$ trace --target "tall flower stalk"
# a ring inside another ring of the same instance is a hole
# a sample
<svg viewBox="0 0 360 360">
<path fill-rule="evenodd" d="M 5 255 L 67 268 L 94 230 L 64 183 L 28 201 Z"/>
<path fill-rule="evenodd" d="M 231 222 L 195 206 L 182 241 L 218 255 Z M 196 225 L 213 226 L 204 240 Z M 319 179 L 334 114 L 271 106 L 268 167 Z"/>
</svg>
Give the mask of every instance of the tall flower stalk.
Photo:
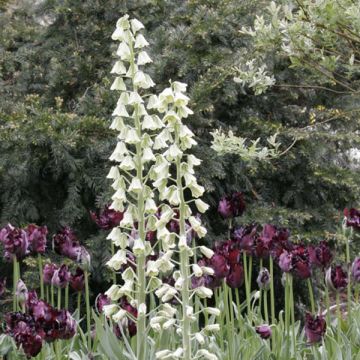
<svg viewBox="0 0 360 360">
<path fill-rule="evenodd" d="M 151 166 L 156 160 L 153 150 L 159 149 L 152 139 L 156 135 L 156 131 L 164 126 L 158 117 L 147 113 L 142 95 L 147 89 L 151 88 L 154 84 L 149 75 L 143 72 L 140 68 L 152 61 L 144 49 L 148 44 L 141 32 L 144 27 L 137 19 L 129 20 L 128 14 L 118 20 L 112 39 L 120 42 L 116 54 L 119 58 L 114 65 L 111 73 L 117 75 L 110 90 L 121 91 L 120 96 L 113 114 L 114 118 L 110 128 L 118 131 L 118 141 L 115 149 L 109 159 L 118 164 L 112 167 L 107 177 L 113 180 L 112 186 L 115 191 L 110 208 L 121 212 L 125 211 L 119 225 L 113 228 L 108 237 L 118 249 L 107 264 L 116 271 L 123 270 L 121 276 L 124 283 L 120 286 L 115 284 L 108 290 L 107 294 L 114 302 L 125 296 L 137 309 L 137 325 L 136 356 L 138 360 L 148 359 L 147 348 L 147 309 L 148 278 L 156 277 L 158 273 L 157 267 L 153 272 L 147 270 L 147 256 L 153 253 L 152 245 L 147 239 L 147 232 L 156 230 L 155 226 L 159 206 L 154 202 L 155 194 L 149 184 L 149 174 Z M 114 307 L 119 311 L 112 318 L 119 322 L 126 315 L 129 319 L 131 315 L 123 309 Z M 151 283 L 160 286 L 157 281 Z"/>
<path fill-rule="evenodd" d="M 204 348 L 195 352 L 194 339 L 201 345 L 205 343 L 205 335 L 209 332 L 219 330 L 219 326 L 215 324 L 208 325 L 195 334 L 191 333 L 192 323 L 197 320 L 193 306 L 194 295 L 203 298 L 212 298 L 213 292 L 202 283 L 198 287 L 192 288 L 192 278 L 199 278 L 214 270 L 192 263 L 197 248 L 192 240 L 194 236 L 201 238 L 206 235 L 206 230 L 202 225 L 198 216 L 194 216 L 193 211 L 205 212 L 209 206 L 200 199 L 204 192 L 204 188 L 198 184 L 195 175 L 194 167 L 201 163 L 194 155 L 185 153 L 196 144 L 192 131 L 184 124 L 182 119 L 186 118 L 193 113 L 187 106 L 190 99 L 185 95 L 186 84 L 178 82 L 173 82 L 170 87 L 166 89 L 158 96 L 151 99 L 154 106 L 160 113 L 164 113 L 162 120 L 166 127 L 156 140 L 167 145 L 162 155 L 158 157 L 158 166 L 168 169 L 161 175 L 154 176 L 154 186 L 158 188 L 160 200 L 167 202 L 172 206 L 171 219 L 178 222 L 177 232 L 169 234 L 170 238 L 175 235 L 175 247 L 179 254 L 180 264 L 179 271 L 174 272 L 175 287 L 166 291 L 176 296 L 181 305 L 181 313 L 177 314 L 179 332 L 182 338 L 182 347 L 172 352 L 173 349 L 156 354 L 159 359 L 180 356 L 184 360 L 188 360 L 207 356 L 214 359 L 217 357 Z M 219 314 L 219 310 L 207 307 L 201 311 Z M 174 168 L 174 178 L 167 174 L 169 168 Z M 163 239 L 163 247 L 171 245 L 168 240 Z M 191 198 L 187 200 L 184 191 L 188 191 Z M 160 291 L 156 293 L 161 296 L 164 291 Z M 207 253 L 203 246 L 201 251 Z M 192 209 L 191 203 L 195 205 Z M 161 224 L 159 224 L 161 233 Z"/>
</svg>

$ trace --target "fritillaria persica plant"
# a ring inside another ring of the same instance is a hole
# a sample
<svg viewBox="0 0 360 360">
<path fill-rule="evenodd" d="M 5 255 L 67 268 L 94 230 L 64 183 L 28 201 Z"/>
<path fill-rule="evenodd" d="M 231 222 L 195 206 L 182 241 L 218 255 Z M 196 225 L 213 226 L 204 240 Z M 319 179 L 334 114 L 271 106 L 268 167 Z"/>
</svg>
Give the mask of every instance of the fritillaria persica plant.
<svg viewBox="0 0 360 360">
<path fill-rule="evenodd" d="M 200 198 L 205 190 L 197 183 L 193 168 L 201 161 L 187 152 L 195 144 L 194 133 L 181 121 L 193 113 L 187 106 L 190 99 L 185 95 L 187 85 L 176 81 L 157 96 L 146 94 L 155 84 L 143 68 L 152 61 L 145 49 L 149 45 L 141 32 L 144 27 L 139 21 L 126 15 L 118 20 L 112 39 L 120 42 L 116 54 L 118 58 L 110 72 L 117 75 L 110 89 L 120 92 L 111 128 L 118 132 L 116 148 L 109 159 L 117 164 L 112 167 L 107 177 L 113 180 L 112 186 L 115 191 L 110 208 L 124 214 L 118 226 L 114 227 L 108 237 L 118 249 L 107 265 L 116 271 L 121 270 L 122 285 L 114 284 L 106 293 L 115 302 L 121 299 L 120 304 L 105 305 L 104 310 L 121 328 L 124 318 L 137 323 L 136 354 L 138 360 L 147 359 L 148 323 L 154 332 L 175 328 L 182 338 L 182 347 L 161 350 L 155 355 L 160 359 L 175 357 L 188 360 L 211 353 L 204 349 L 194 355 L 192 349 L 193 337 L 203 340 L 205 332 L 191 334 L 191 325 L 194 320 L 193 296 L 212 297 L 212 291 L 204 286 L 192 289 L 191 277 L 202 275 L 203 271 L 200 267 L 193 267 L 190 260 L 197 249 L 192 244 L 192 236 L 204 237 L 206 231 L 198 217 L 193 215 L 192 202 L 200 213 L 209 207 Z M 148 309 L 149 294 L 155 291 L 161 304 L 157 315 L 154 308 Z M 163 282 L 160 277 L 172 271 L 172 281 Z M 181 306 L 180 312 L 168 302 L 177 300 Z M 193 199 L 185 200 L 184 191 L 189 189 Z M 129 305 L 136 308 L 136 313 L 129 311 Z M 155 230 L 157 242 L 152 241 Z M 125 297 L 128 305 L 122 306 Z M 174 269 L 178 262 L 180 268 Z M 179 263 L 174 257 L 178 255 Z"/>
</svg>

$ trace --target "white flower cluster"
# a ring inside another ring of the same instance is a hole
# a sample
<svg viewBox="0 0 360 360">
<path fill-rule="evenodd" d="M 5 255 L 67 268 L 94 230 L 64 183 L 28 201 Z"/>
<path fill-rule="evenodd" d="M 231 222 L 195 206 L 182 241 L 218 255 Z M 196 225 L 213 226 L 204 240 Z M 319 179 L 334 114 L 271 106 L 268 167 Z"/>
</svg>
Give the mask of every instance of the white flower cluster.
<svg viewBox="0 0 360 360">
<path fill-rule="evenodd" d="M 173 82 L 170 87 L 166 89 L 157 96 L 152 96 L 149 101 L 149 106 L 162 114 L 161 121 L 165 126 L 155 140 L 164 152 L 156 157 L 156 163 L 149 175 L 153 181 L 153 186 L 158 189 L 160 200 L 167 202 L 170 206 L 163 209 L 162 214 L 156 225 L 158 239 L 161 240 L 164 251 L 178 251 L 180 260 L 180 268 L 172 273 L 174 285 L 164 284 L 157 289 L 155 293 L 160 300 L 165 303 L 175 298 L 182 306 L 181 312 L 175 312 L 177 319 L 157 318 L 155 322 L 151 321 L 150 326 L 155 330 L 166 329 L 172 326 L 176 327 L 176 331 L 182 338 L 183 346 L 177 349 L 160 351 L 155 355 L 159 359 L 192 359 L 196 358 L 217 359 L 215 355 L 204 349 L 194 354 L 192 350 L 192 340 L 196 340 L 200 346 L 205 344 L 205 338 L 208 333 L 219 329 L 219 325 L 211 326 L 195 334 L 191 333 L 191 324 L 199 319 L 194 313 L 193 297 L 208 298 L 213 296 L 212 290 L 203 286 L 192 289 L 192 278 L 214 273 L 213 269 L 190 263 L 197 248 L 192 246 L 192 240 L 194 236 L 201 238 L 206 235 L 206 230 L 197 216 L 194 215 L 190 204 L 194 203 L 197 211 L 203 213 L 210 207 L 200 199 L 204 192 L 204 188 L 198 184 L 195 174 L 195 167 L 200 165 L 201 161 L 193 155 L 185 153 L 196 144 L 193 132 L 182 121 L 193 113 L 188 107 L 189 97 L 185 94 L 187 85 L 179 82 Z M 177 232 L 171 232 L 165 227 L 169 220 L 177 221 Z M 214 252 L 203 246 L 199 250 L 211 258 Z M 192 199 L 185 200 L 185 191 L 192 195 Z M 172 174 L 169 169 L 175 169 Z M 171 255 L 168 260 L 171 264 Z M 173 267 L 167 264 L 169 269 Z"/>
<path fill-rule="evenodd" d="M 127 15 L 118 20 L 116 29 L 111 38 L 120 42 L 116 54 L 118 58 L 111 71 L 116 77 L 110 89 L 120 91 L 120 96 L 113 114 L 113 121 L 110 127 L 118 132 L 118 142 L 109 160 L 118 163 L 111 168 L 107 177 L 113 181 L 112 186 L 115 192 L 112 198 L 111 208 L 125 213 L 120 224 L 111 231 L 108 237 L 118 249 L 107 264 L 113 270 L 121 272 L 122 285 L 113 284 L 106 294 L 115 302 L 124 296 L 138 311 L 138 319 L 134 318 L 116 303 L 104 307 L 105 314 L 115 321 L 124 323 L 128 318 L 138 323 L 138 359 L 144 359 L 146 355 L 142 348 L 146 342 L 147 320 L 150 328 L 156 333 L 172 328 L 182 337 L 183 346 L 179 349 L 159 351 L 156 356 L 160 359 L 180 359 L 189 360 L 195 358 L 217 359 L 206 350 L 199 350 L 196 354 L 192 354 L 192 342 L 194 338 L 200 345 L 204 344 L 206 335 L 212 331 L 218 331 L 218 325 L 209 326 L 195 334 L 191 334 L 191 323 L 197 320 L 192 304 L 194 295 L 203 298 L 212 297 L 212 290 L 203 286 L 192 290 L 191 278 L 214 273 L 211 268 L 189 263 L 197 249 L 192 247 L 193 236 L 203 238 L 207 231 L 190 206 L 194 202 L 197 212 L 204 213 L 209 206 L 199 198 L 204 194 L 204 188 L 198 184 L 195 175 L 195 167 L 201 163 L 194 155 L 185 153 L 196 143 L 193 132 L 181 121 L 193 113 L 188 106 L 189 98 L 186 94 L 186 84 L 174 82 L 158 95 L 143 96 L 144 92 L 155 85 L 152 79 L 142 70 L 142 66 L 150 63 L 151 59 L 145 49 L 149 44 L 140 32 L 144 27 L 138 20 L 130 20 Z M 155 309 L 147 309 L 147 297 L 148 293 L 155 293 L 161 305 Z M 171 274 L 174 280 L 174 286 L 162 282 L 161 278 Z M 214 252 L 202 245 L 198 250 L 210 258 Z M 146 238 L 149 232 L 156 233 L 156 244 L 151 244 Z M 177 299 L 183 310 L 179 311 L 168 302 Z M 185 201 L 184 191 L 192 195 L 192 199 Z M 176 231 L 169 230 L 169 222 L 175 224 Z M 148 255 L 154 255 L 156 246 L 157 256 L 149 260 Z M 217 314 L 217 309 L 207 310 Z"/>
</svg>

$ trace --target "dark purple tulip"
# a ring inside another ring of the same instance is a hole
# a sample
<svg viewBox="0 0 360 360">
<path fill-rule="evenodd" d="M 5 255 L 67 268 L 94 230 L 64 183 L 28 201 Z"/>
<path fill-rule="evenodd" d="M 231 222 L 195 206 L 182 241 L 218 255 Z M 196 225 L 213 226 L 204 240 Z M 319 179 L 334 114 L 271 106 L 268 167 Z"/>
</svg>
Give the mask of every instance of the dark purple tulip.
<svg viewBox="0 0 360 360">
<path fill-rule="evenodd" d="M 297 276 L 301 279 L 306 279 L 310 277 L 311 275 L 311 267 L 309 255 L 308 250 L 308 248 L 302 245 L 295 245 L 291 251 L 292 257 L 292 270 L 296 276 Z"/>
<path fill-rule="evenodd" d="M 95 306 L 99 314 L 103 312 L 103 309 L 105 305 L 109 305 L 111 304 L 111 300 L 107 295 L 100 293 L 97 297 L 95 302 Z"/>
<path fill-rule="evenodd" d="M 3 244 L 5 252 L 4 256 L 6 260 L 11 260 L 14 256 L 18 259 L 24 258 L 29 252 L 29 240 L 26 232 L 22 229 L 16 228 L 9 224 L 0 230 L 0 240 Z"/>
<path fill-rule="evenodd" d="M 53 276 L 51 281 L 52 285 L 57 286 L 55 287 L 65 288 L 69 282 L 70 278 L 70 273 L 68 269 L 67 265 L 63 264 L 61 267 L 54 272 Z"/>
<path fill-rule="evenodd" d="M 346 288 L 346 287 L 348 283 L 348 276 L 346 272 L 347 271 L 344 271 L 340 265 L 338 265 L 334 267 L 331 267 L 326 271 L 325 278 L 326 285 L 331 289 L 335 291 L 341 291 Z"/>
<path fill-rule="evenodd" d="M 313 316 L 309 313 L 306 313 L 305 324 L 305 333 L 308 343 L 313 344 L 321 341 L 326 331 L 326 323 L 325 319 L 321 316 Z"/>
<path fill-rule="evenodd" d="M 257 283 L 260 289 L 264 290 L 268 290 L 270 286 L 270 275 L 269 271 L 265 268 L 262 268 L 259 273 L 259 274 L 257 278 Z"/>
<path fill-rule="evenodd" d="M 80 292 L 84 289 L 85 285 L 85 277 L 84 272 L 79 266 L 76 270 L 75 274 L 71 274 L 70 279 L 70 284 L 71 288 L 75 291 Z"/>
<path fill-rule="evenodd" d="M 47 237 L 48 231 L 46 226 L 41 227 L 34 224 L 29 224 L 27 228 L 25 230 L 28 236 L 29 242 L 29 247 L 30 251 L 34 254 L 41 254 L 45 253 L 46 247 Z"/>
<path fill-rule="evenodd" d="M 64 227 L 64 228 L 55 235 L 54 234 L 53 240 L 54 244 L 54 248 L 57 253 L 61 255 L 66 256 L 75 261 L 78 261 L 80 258 L 82 250 L 80 244 L 75 235 L 73 231 L 68 227 Z"/>
<path fill-rule="evenodd" d="M 9 313 L 5 315 L 6 327 L 6 333 L 14 338 L 17 347 L 22 348 L 27 358 L 34 357 L 41 352 L 43 338 L 44 334 L 41 328 L 38 327 L 34 321 L 34 319 L 29 315 L 18 312 L 13 313 Z"/>
<path fill-rule="evenodd" d="M 209 266 L 213 268 L 215 273 L 215 277 L 220 278 L 224 278 L 228 275 L 229 271 L 229 267 L 226 260 L 224 256 L 218 254 L 214 254 L 212 258 L 211 258 L 209 262 Z"/>
<path fill-rule="evenodd" d="M 279 257 L 278 262 L 278 264 L 280 268 L 283 272 L 290 272 L 292 268 L 292 254 L 289 252 L 285 250 L 284 250 Z"/>
<path fill-rule="evenodd" d="M 55 264 L 51 263 L 49 264 L 45 264 L 44 268 L 43 269 L 43 279 L 44 283 L 50 285 L 55 271 L 58 270 L 58 266 Z"/>
<path fill-rule="evenodd" d="M 344 210 L 344 214 L 346 218 L 346 224 L 348 227 L 352 227 L 355 230 L 360 230 L 360 210 L 353 208 L 349 209 L 345 208 Z"/>
<path fill-rule="evenodd" d="M 230 267 L 231 267 L 239 263 L 240 261 L 241 253 L 239 249 L 232 249 L 228 251 L 226 258 Z"/>
<path fill-rule="evenodd" d="M 56 323 L 58 324 L 58 338 L 60 339 L 64 339 L 64 340 L 72 338 L 75 334 L 76 330 L 76 322 L 75 320 L 69 312 L 69 311 L 63 309 L 59 311 L 58 312 L 56 319 Z"/>
<path fill-rule="evenodd" d="M 269 325 L 265 324 L 259 326 L 258 327 L 257 325 L 255 329 L 257 333 L 258 334 L 259 334 L 262 339 L 267 339 L 271 337 L 272 333 L 271 327 Z"/>
<path fill-rule="evenodd" d="M 240 216 L 242 215 L 245 209 L 245 204 L 243 194 L 242 192 L 236 192 L 229 195 L 225 196 L 219 201 L 218 210 L 219 214 L 225 219 Z"/>
<path fill-rule="evenodd" d="M 318 244 L 320 245 L 313 246 L 309 246 L 308 249 L 309 256 L 310 262 L 313 266 L 315 266 L 319 267 L 323 269 L 329 267 L 333 257 L 332 253 L 326 241 L 322 241 Z"/>
<path fill-rule="evenodd" d="M 252 253 L 254 248 L 255 242 L 258 236 L 257 231 L 257 226 L 252 224 L 244 227 L 240 227 L 235 229 L 232 234 L 232 239 L 239 248 L 240 249 L 250 254 Z"/>
<path fill-rule="evenodd" d="M 6 278 L 0 278 L 0 297 L 5 293 L 6 289 Z"/>
<path fill-rule="evenodd" d="M 90 212 L 90 215 L 92 219 L 97 225 L 100 228 L 105 230 L 109 230 L 119 225 L 121 221 L 123 218 L 124 213 L 109 208 L 109 205 L 106 205 L 104 209 L 98 213 L 94 212 Z"/>
<path fill-rule="evenodd" d="M 360 258 L 358 257 L 356 257 L 353 262 L 351 270 L 352 276 L 354 280 L 356 283 L 360 283 Z"/>
<path fill-rule="evenodd" d="M 240 288 L 242 285 L 244 281 L 244 270 L 242 265 L 240 264 L 236 264 L 230 268 L 230 271 L 226 278 L 226 282 L 229 287 L 234 288 Z"/>
</svg>

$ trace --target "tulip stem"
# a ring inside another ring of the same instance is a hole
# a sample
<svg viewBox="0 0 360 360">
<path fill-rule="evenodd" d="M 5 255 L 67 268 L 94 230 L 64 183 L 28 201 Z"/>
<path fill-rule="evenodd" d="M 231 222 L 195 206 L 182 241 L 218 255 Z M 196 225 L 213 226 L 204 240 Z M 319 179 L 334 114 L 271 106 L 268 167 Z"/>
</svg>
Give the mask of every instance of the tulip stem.
<svg viewBox="0 0 360 360">
<path fill-rule="evenodd" d="M 293 356 L 296 357 L 296 345 L 295 326 L 295 320 L 294 301 L 293 280 L 293 279 L 292 275 L 288 275 L 290 276 L 290 301 L 291 305 L 290 309 L 291 313 L 291 323 L 292 333 L 293 351 L 294 352 Z"/>
<path fill-rule="evenodd" d="M 263 289 L 260 288 L 259 291 L 260 291 L 259 304 L 259 315 L 261 318 L 262 314 L 262 310 L 263 304 L 262 306 L 263 297 L 263 293 L 264 295 Z M 263 258 L 260 258 L 259 265 L 259 273 L 263 267 Z"/>
<path fill-rule="evenodd" d="M 338 291 L 336 293 L 336 300 L 337 316 L 338 320 L 337 329 L 337 339 L 338 343 L 340 342 L 340 338 L 341 324 L 341 318 L 340 301 L 340 295 Z"/>
<path fill-rule="evenodd" d="M 41 254 L 38 254 L 38 266 L 40 278 L 40 295 L 41 299 L 44 299 L 44 285 L 43 276 L 42 259 Z"/>
<path fill-rule="evenodd" d="M 289 340 L 290 334 L 290 303 L 289 305 L 290 299 L 290 288 L 289 279 L 290 275 L 288 273 L 284 273 L 286 274 L 285 285 L 285 322 L 286 342 L 286 359 L 290 358 L 289 353 L 289 346 L 290 338 Z"/>
<path fill-rule="evenodd" d="M 307 280 L 307 282 L 309 293 L 311 307 L 311 311 L 314 316 L 315 313 L 315 306 L 313 290 L 311 280 L 309 277 Z"/>
<path fill-rule="evenodd" d="M 69 301 L 69 284 L 67 284 L 65 290 L 65 309 L 68 309 Z"/>
<path fill-rule="evenodd" d="M 229 304 L 229 289 L 226 284 L 224 279 L 223 283 L 224 297 L 224 303 L 226 318 L 226 333 L 228 340 L 228 350 L 229 360 L 231 360 L 232 356 L 231 356 L 233 349 L 233 340 L 232 342 L 233 336 L 233 331 L 231 328 L 231 322 Z"/>
<path fill-rule="evenodd" d="M 62 288 L 58 287 L 57 296 L 58 294 L 57 303 L 57 307 L 59 311 L 61 308 L 61 289 Z"/>
<path fill-rule="evenodd" d="M 268 300 L 267 302 L 268 291 L 266 290 L 263 291 L 264 301 L 264 314 L 266 323 L 269 325 L 268 307 Z"/>
<path fill-rule="evenodd" d="M 13 310 L 14 312 L 17 311 L 17 301 L 16 296 L 17 278 L 17 260 L 15 255 L 13 258 Z"/>
<path fill-rule="evenodd" d="M 276 324 L 275 307 L 275 302 L 274 283 L 274 278 L 273 259 L 271 255 L 269 258 L 270 279 L 270 302 L 271 316 L 271 320 L 272 324 Z M 276 344 L 276 337 L 275 333 L 274 333 L 271 338 L 272 342 L 272 348 L 274 351 Z"/>
<path fill-rule="evenodd" d="M 328 288 L 325 284 L 325 293 L 326 309 L 326 322 L 329 326 L 330 324 L 330 306 L 329 293 Z"/>
<path fill-rule="evenodd" d="M 347 291 L 347 302 L 348 318 L 352 317 L 351 316 L 351 294 L 352 296 L 351 289 L 351 278 L 350 259 L 350 243 L 349 245 L 350 240 L 350 238 L 349 240 L 350 234 L 348 237 L 345 233 L 346 243 L 346 267 L 348 276 Z"/>
<path fill-rule="evenodd" d="M 88 271 L 84 269 L 85 288 L 86 311 L 87 329 L 87 340 L 88 350 L 90 353 L 91 349 L 91 321 L 90 314 L 91 316 L 90 309 L 90 305 L 89 290 L 89 286 Z"/>
<path fill-rule="evenodd" d="M 249 285 L 248 280 L 249 282 L 248 273 L 247 256 L 245 252 L 243 252 L 243 257 L 244 271 L 245 289 L 246 295 L 247 313 L 248 318 L 250 319 L 250 315 L 251 311 L 250 306 L 250 296 Z"/>
<path fill-rule="evenodd" d="M 241 306 L 239 293 L 239 289 L 235 289 L 235 293 L 236 303 L 238 311 L 238 317 L 239 329 L 239 333 L 241 330 L 242 325 L 241 318 L 242 314 L 241 313 Z"/>
<path fill-rule="evenodd" d="M 81 291 L 79 291 L 77 297 L 77 305 L 79 320 L 81 316 L 81 298 L 82 294 Z"/>
<path fill-rule="evenodd" d="M 46 300 L 49 304 L 50 298 L 49 289 L 49 285 L 47 285 L 46 288 Z"/>
<path fill-rule="evenodd" d="M 51 282 L 51 305 L 54 306 L 54 286 Z"/>
</svg>

